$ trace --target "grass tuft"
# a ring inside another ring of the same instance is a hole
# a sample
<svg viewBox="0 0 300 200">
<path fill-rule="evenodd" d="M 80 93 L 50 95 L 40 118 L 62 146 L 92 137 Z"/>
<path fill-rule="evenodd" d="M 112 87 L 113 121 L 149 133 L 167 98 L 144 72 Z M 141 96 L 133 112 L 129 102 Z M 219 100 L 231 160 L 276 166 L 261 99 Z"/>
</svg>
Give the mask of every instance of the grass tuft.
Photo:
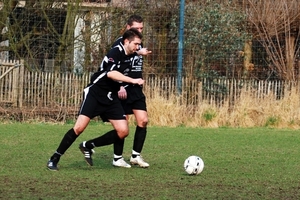
<svg viewBox="0 0 300 200">
<path fill-rule="evenodd" d="M 202 100 L 195 104 L 188 104 L 184 93 L 180 96 L 170 95 L 164 97 L 157 87 L 153 93 L 145 95 L 150 97 L 147 100 L 148 111 L 150 120 L 149 125 L 156 126 L 164 126 L 175 127 L 183 125 L 189 127 L 206 127 L 210 128 L 215 127 L 259 127 L 270 126 L 280 128 L 292 128 L 296 129 L 300 128 L 300 99 L 296 88 L 286 91 L 284 98 L 280 99 L 270 93 L 260 97 L 255 96 L 257 92 L 245 89 L 241 91 L 239 98 L 230 101 L 224 101 L 220 106 L 206 100 Z M 134 124 L 134 119 L 132 119 L 131 124 Z"/>
</svg>

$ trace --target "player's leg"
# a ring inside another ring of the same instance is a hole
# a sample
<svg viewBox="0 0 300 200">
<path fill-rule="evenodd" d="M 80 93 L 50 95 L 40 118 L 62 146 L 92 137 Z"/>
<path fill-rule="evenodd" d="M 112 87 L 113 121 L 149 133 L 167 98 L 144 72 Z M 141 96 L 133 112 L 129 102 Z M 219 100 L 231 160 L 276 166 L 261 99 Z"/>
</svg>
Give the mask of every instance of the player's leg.
<svg viewBox="0 0 300 200">
<path fill-rule="evenodd" d="M 79 135 L 84 131 L 88 124 L 90 120 L 94 115 L 95 117 L 95 109 L 97 112 L 97 107 L 98 103 L 97 100 L 93 96 L 89 95 L 89 88 L 85 88 L 84 91 L 84 99 L 81 105 L 81 107 L 79 111 L 79 115 L 73 128 L 68 131 L 63 138 L 58 148 L 51 158 L 49 160 L 47 164 L 48 169 L 51 170 L 58 170 L 57 165 L 58 161 L 59 163 L 60 156 L 64 154 L 66 150 L 70 147 Z"/>
<path fill-rule="evenodd" d="M 113 166 L 120 167 L 130 168 L 131 166 L 131 165 L 127 163 L 124 159 L 122 155 L 123 153 L 125 137 L 127 137 L 129 133 L 128 121 L 126 120 L 124 121 L 127 123 L 116 123 L 113 121 L 111 121 L 111 122 L 118 134 L 118 138 L 117 139 L 114 143 L 114 154 L 113 163 L 112 161 Z"/>
<path fill-rule="evenodd" d="M 108 145 L 113 144 L 119 144 L 124 145 L 124 138 L 128 135 L 129 131 L 127 121 L 124 119 L 120 120 L 109 120 L 112 125 L 114 128 L 114 130 L 112 130 L 99 137 L 92 139 L 82 143 L 80 144 L 83 145 L 84 143 L 84 147 L 91 150 L 95 147 L 99 147 Z M 120 152 L 120 158 L 119 155 L 116 155 L 116 159 L 113 160 L 113 164 L 114 166 L 130 168 L 131 166 L 125 162 L 122 156 L 123 147 Z"/>
<path fill-rule="evenodd" d="M 143 159 L 140 154 L 141 154 L 144 144 L 146 137 L 147 131 L 148 115 L 146 110 L 143 110 L 133 109 L 133 112 L 135 116 L 137 124 L 135 132 L 133 144 L 132 155 L 130 159 L 131 164 L 139 165 L 141 167 L 149 167 L 149 164 L 143 160 Z"/>
<path fill-rule="evenodd" d="M 124 165 L 128 167 L 129 167 L 129 164 L 125 163 L 124 159 L 123 158 L 123 153 L 125 138 L 121 139 L 123 138 L 119 138 L 114 142 L 113 147 L 114 152 L 113 159 L 113 165 L 116 166 L 120 165 Z M 121 162 L 119 165 L 118 162 Z M 128 120 L 125 121 L 128 122 Z"/>
<path fill-rule="evenodd" d="M 126 120 L 125 113 L 119 101 L 118 100 L 109 106 L 104 108 L 105 110 L 102 112 L 101 117 L 103 121 L 107 121 L 108 120 L 112 125 L 114 129 L 114 130 L 108 132 L 101 136 L 85 142 L 85 147 L 91 149 L 95 148 L 93 147 L 98 147 L 107 145 L 114 144 L 114 146 L 119 146 L 118 150 L 116 155 L 121 157 L 119 159 L 122 165 L 121 167 L 132 167 L 124 161 L 124 163 L 122 162 L 123 158 L 122 155 L 124 143 L 124 138 L 128 136 L 129 132 L 128 123 Z M 118 163 L 114 163 L 118 160 L 117 159 L 112 162 L 116 167 Z"/>
<path fill-rule="evenodd" d="M 91 166 L 93 165 L 92 154 L 93 154 L 93 150 L 91 149 L 86 148 L 84 143 L 81 143 L 79 146 L 80 151 L 82 152 L 85 158 L 85 161 Z M 77 121 L 74 127 L 75 133 L 82 133 L 87 126 L 88 125 L 83 123 L 86 121 L 85 119 L 80 121 L 77 124 Z M 85 116 L 83 115 L 79 115 L 79 116 L 82 120 Z"/>
<path fill-rule="evenodd" d="M 144 143 L 145 139 L 146 139 L 147 129 L 148 118 L 147 111 L 143 110 L 133 110 L 134 115 L 136 119 L 137 124 L 135 132 L 133 147 L 133 150 L 138 153 L 141 153 Z"/>
<path fill-rule="evenodd" d="M 62 139 L 56 151 L 50 158 L 47 164 L 47 168 L 50 170 L 56 171 L 58 170 L 57 165 L 60 159 L 60 158 L 65 152 L 73 143 L 76 139 L 84 130 L 88 124 L 90 120 L 90 118 L 86 116 L 82 115 L 79 115 L 73 128 L 67 131 L 67 132 Z"/>
<path fill-rule="evenodd" d="M 128 128 L 127 121 L 124 119 L 120 120 L 109 120 L 109 122 L 113 125 L 114 129 L 104 134 L 99 137 L 89 140 L 85 142 L 85 147 L 92 149 L 95 147 L 99 147 L 108 145 L 113 144 L 116 140 L 120 139 L 124 139 L 128 134 L 129 130 Z"/>
<path fill-rule="evenodd" d="M 118 162 L 122 162 L 122 160 L 124 160 L 122 155 L 123 153 L 125 138 L 122 139 L 120 138 L 114 143 L 113 148 L 114 152 L 113 159 L 113 164 L 114 166 L 117 165 L 118 160 L 121 159 L 123 159 Z M 119 102 L 121 102 L 122 107 L 125 112 L 126 113 L 127 113 L 126 106 L 127 99 L 125 100 L 123 99 Z M 129 117 L 127 114 L 126 116 L 127 126 L 128 124 Z M 130 109 L 128 110 L 132 112 Z M 124 165 L 128 165 L 127 163 Z"/>
</svg>

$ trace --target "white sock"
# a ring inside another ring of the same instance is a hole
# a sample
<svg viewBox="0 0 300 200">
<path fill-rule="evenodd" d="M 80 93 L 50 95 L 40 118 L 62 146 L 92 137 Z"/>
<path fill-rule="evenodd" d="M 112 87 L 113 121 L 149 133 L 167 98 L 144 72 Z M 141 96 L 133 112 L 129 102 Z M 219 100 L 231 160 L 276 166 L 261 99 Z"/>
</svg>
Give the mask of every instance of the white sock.
<svg viewBox="0 0 300 200">
<path fill-rule="evenodd" d="M 140 153 L 133 150 L 132 149 L 132 154 L 135 155 L 139 156 L 140 154 Z"/>
<path fill-rule="evenodd" d="M 114 153 L 114 158 L 117 159 L 122 158 L 122 155 L 115 155 Z"/>
</svg>

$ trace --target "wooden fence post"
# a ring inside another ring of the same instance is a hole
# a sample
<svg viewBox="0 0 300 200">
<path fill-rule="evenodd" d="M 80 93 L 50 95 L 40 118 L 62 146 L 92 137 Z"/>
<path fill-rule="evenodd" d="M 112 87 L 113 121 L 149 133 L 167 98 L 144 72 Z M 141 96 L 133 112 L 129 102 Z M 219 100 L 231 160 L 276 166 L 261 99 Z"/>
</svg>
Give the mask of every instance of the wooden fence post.
<svg viewBox="0 0 300 200">
<path fill-rule="evenodd" d="M 23 99 L 23 92 L 24 88 L 23 90 L 24 80 L 24 60 L 21 60 L 20 66 L 18 70 L 19 71 L 18 84 L 18 98 L 17 103 L 19 108 L 22 108 L 23 104 L 22 104 L 24 100 Z"/>
<path fill-rule="evenodd" d="M 18 79 L 19 75 L 19 70 L 18 68 L 13 70 L 12 71 L 12 103 L 13 101 L 12 106 L 16 107 L 17 106 L 18 92 L 18 87 L 19 83 Z M 16 67 L 18 64 L 18 62 L 16 61 L 10 61 L 10 63 L 15 65 Z"/>
</svg>

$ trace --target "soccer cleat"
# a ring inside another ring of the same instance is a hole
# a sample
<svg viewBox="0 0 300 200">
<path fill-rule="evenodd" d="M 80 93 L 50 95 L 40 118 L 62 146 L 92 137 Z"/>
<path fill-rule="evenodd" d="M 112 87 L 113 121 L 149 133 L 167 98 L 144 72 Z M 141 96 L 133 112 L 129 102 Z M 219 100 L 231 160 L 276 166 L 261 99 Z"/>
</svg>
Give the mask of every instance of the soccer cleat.
<svg viewBox="0 0 300 200">
<path fill-rule="evenodd" d="M 89 149 L 85 147 L 85 145 L 86 141 L 85 141 L 81 143 L 80 143 L 79 147 L 80 151 L 84 154 L 84 158 L 87 163 L 89 166 L 93 166 L 93 164 L 92 155 L 94 151 L 93 149 Z"/>
<path fill-rule="evenodd" d="M 144 160 L 142 157 L 143 156 L 137 155 L 134 159 L 131 155 L 130 162 L 132 165 L 138 165 L 143 168 L 148 168 L 149 166 L 150 165 L 146 162 Z"/>
<path fill-rule="evenodd" d="M 49 159 L 47 163 L 47 169 L 53 171 L 58 171 L 57 162 L 54 160 Z"/>
<path fill-rule="evenodd" d="M 131 165 L 127 163 L 124 159 L 125 158 L 121 158 L 116 161 L 113 159 L 112 165 L 118 167 L 131 168 Z"/>
</svg>

